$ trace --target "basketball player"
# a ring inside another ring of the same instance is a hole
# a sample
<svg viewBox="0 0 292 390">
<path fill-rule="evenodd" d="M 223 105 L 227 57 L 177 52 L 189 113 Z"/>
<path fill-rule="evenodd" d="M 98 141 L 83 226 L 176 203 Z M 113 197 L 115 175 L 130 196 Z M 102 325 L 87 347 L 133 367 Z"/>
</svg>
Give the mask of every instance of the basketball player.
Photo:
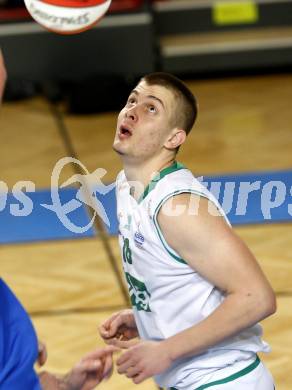
<svg viewBox="0 0 292 390">
<path fill-rule="evenodd" d="M 113 148 L 120 155 L 124 169 L 118 176 L 116 182 L 119 237 L 124 269 L 132 305 L 132 310 L 124 310 L 114 314 L 101 325 L 100 332 L 106 342 L 127 349 L 117 360 L 118 372 L 132 379 L 137 384 L 153 376 L 160 387 L 182 390 L 274 390 L 273 378 L 258 357 L 257 352 L 267 352 L 270 347 L 261 339 L 262 331 L 257 322 L 274 313 L 276 306 L 274 293 L 251 252 L 231 228 L 221 208 L 213 196 L 196 180 L 188 169 L 176 161 L 177 151 L 184 142 L 196 119 L 197 109 L 195 98 L 186 86 L 178 79 L 165 73 L 145 75 L 131 93 L 125 106 L 119 114 Z M 140 340 L 132 341 L 139 334 Z"/>
<path fill-rule="evenodd" d="M 94 389 L 101 380 L 109 376 L 112 366 L 112 354 L 116 349 L 111 347 L 97 350 L 92 352 L 87 355 L 78 363 L 74 367 L 67 375 L 59 376 L 46 372 L 42 372 L 38 377 L 33 367 L 36 360 L 42 365 L 46 362 L 46 350 L 42 344 L 38 349 L 38 343 L 34 328 L 28 315 L 18 300 L 13 293 L 0 277 L 0 390 L 89 390 Z M 6 72 L 2 55 L 0 49 L 0 104 L 1 102 L 6 76 Z"/>
</svg>

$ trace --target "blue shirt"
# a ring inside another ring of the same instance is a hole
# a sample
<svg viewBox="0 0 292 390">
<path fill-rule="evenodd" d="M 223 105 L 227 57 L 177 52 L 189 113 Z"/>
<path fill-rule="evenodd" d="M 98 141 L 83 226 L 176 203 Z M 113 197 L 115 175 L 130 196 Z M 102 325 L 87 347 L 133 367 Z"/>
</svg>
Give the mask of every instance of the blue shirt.
<svg viewBox="0 0 292 390">
<path fill-rule="evenodd" d="M 33 367 L 38 355 L 38 344 L 36 334 L 30 318 L 21 304 L 1 278 L 0 281 L 0 390 L 41 390 L 40 383 Z"/>
</svg>

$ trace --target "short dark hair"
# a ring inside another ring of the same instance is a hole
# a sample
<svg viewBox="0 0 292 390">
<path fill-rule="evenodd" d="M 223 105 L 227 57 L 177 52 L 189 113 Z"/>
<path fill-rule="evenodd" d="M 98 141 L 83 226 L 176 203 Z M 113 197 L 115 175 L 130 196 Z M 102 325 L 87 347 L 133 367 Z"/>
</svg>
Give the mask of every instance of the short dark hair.
<svg viewBox="0 0 292 390">
<path fill-rule="evenodd" d="M 178 78 L 171 74 L 163 72 L 156 72 L 145 75 L 141 80 L 142 82 L 143 80 L 149 85 L 157 85 L 162 86 L 168 89 L 172 90 L 179 100 L 180 102 L 177 112 L 174 113 L 174 119 L 175 125 L 180 127 L 188 134 L 191 130 L 195 122 L 197 115 L 197 102 L 195 97 L 188 87 Z"/>
</svg>

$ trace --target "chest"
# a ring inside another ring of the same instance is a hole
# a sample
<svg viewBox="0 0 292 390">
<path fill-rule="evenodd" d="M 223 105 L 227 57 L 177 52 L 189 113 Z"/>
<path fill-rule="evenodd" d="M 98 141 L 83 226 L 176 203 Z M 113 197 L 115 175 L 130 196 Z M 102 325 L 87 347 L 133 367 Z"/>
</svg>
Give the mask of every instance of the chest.
<svg viewBox="0 0 292 390">
<path fill-rule="evenodd" d="M 147 209 L 147 204 L 139 205 L 135 200 L 130 197 L 126 197 L 120 202 L 118 202 L 118 208 L 117 208 L 119 227 L 119 241 L 123 260 L 124 268 L 129 269 L 136 270 L 136 272 L 141 272 L 144 268 L 149 266 L 153 258 L 155 251 L 154 249 L 157 244 L 152 218 L 150 213 Z"/>
</svg>

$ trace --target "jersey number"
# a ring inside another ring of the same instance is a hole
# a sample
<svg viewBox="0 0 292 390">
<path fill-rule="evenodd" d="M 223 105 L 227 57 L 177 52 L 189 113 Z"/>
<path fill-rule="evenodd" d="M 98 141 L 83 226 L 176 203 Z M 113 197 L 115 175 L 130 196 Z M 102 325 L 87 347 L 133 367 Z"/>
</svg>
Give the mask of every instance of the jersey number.
<svg viewBox="0 0 292 390">
<path fill-rule="evenodd" d="M 128 238 L 124 238 L 123 251 L 123 258 L 124 262 L 129 263 L 127 264 L 132 264 L 132 253 L 129 244 L 129 240 Z"/>
</svg>

